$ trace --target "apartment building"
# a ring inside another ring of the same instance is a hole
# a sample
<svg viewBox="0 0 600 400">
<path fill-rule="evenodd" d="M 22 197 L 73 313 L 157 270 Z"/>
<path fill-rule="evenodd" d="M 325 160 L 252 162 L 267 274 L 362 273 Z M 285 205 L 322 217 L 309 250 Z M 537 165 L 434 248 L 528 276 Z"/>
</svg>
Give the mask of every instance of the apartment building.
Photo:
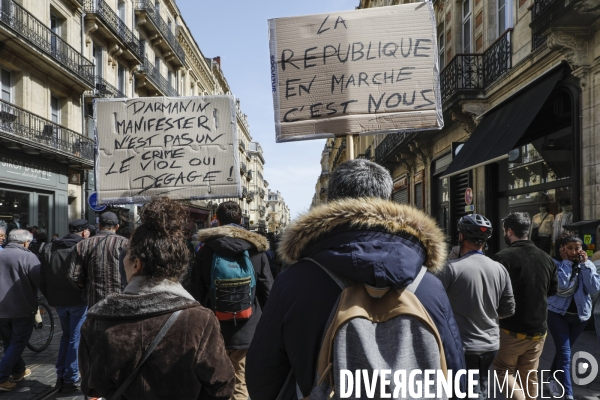
<svg viewBox="0 0 600 400">
<path fill-rule="evenodd" d="M 268 191 L 268 216 L 267 221 L 268 227 L 268 231 L 277 234 L 281 233 L 291 223 L 291 215 L 289 207 L 286 204 L 284 199 L 279 191 Z"/>
<path fill-rule="evenodd" d="M 354 144 L 355 155 L 376 161 L 390 170 L 394 179 L 393 201 L 411 204 L 435 217 L 454 243 L 457 239 L 456 223 L 461 216 L 473 212 L 484 214 L 497 226 L 508 212 L 525 211 L 535 217 L 545 207 L 553 217 L 572 213 L 572 222 L 600 219 L 600 203 L 598 199 L 600 162 L 597 149 L 598 143 L 599 75 L 600 38 L 595 5 L 586 0 L 575 0 L 567 3 L 554 0 L 476 0 L 448 1 L 434 0 L 444 124 L 443 130 L 360 137 Z M 345 138 L 328 140 L 330 168 L 345 160 L 345 154 L 337 154 L 335 149 L 345 146 Z M 397 5 L 399 1 L 374 1 L 362 0 L 357 8 Z M 501 231 L 496 231 L 489 247 L 495 252 L 504 246 Z"/>
</svg>

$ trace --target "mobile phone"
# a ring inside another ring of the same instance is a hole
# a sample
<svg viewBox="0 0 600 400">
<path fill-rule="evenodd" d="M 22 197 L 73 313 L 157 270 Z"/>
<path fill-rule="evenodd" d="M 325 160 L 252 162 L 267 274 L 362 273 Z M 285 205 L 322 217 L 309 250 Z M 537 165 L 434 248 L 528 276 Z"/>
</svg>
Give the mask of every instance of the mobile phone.
<svg viewBox="0 0 600 400">
<path fill-rule="evenodd" d="M 579 254 L 578 257 L 580 263 L 583 263 L 585 259 L 583 255 L 581 254 Z"/>
</svg>

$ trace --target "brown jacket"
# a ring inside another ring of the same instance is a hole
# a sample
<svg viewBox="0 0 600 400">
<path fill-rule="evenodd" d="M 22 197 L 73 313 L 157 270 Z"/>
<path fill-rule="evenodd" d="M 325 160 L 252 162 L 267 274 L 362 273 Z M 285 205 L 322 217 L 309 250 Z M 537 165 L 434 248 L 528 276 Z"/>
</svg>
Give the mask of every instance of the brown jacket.
<svg viewBox="0 0 600 400">
<path fill-rule="evenodd" d="M 79 360 L 82 379 L 82 391 L 89 396 L 110 398 L 133 371 L 148 346 L 174 310 L 184 310 L 169 331 L 140 369 L 135 379 L 124 393 L 122 399 L 227 399 L 232 395 L 235 380 L 233 368 L 226 353 L 218 322 L 212 311 L 200 306 L 179 284 L 165 281 L 159 285 L 150 284 L 142 277 L 135 277 L 123 294 L 114 294 L 101 301 L 89 310 L 87 319 L 82 327 Z"/>
</svg>

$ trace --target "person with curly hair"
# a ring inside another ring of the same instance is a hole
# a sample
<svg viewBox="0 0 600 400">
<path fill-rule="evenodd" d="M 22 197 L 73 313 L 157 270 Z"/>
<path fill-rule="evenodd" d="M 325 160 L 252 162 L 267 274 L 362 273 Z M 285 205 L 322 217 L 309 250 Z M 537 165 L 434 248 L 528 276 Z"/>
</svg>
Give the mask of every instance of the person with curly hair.
<svg viewBox="0 0 600 400">
<path fill-rule="evenodd" d="M 571 350 L 574 343 L 583 331 L 592 313 L 592 297 L 600 291 L 600 277 L 597 273 L 595 265 L 588 259 L 587 254 L 582 248 L 583 241 L 572 232 L 567 231 L 559 238 L 560 248 L 559 253 L 562 260 L 556 262 L 559 287 L 557 294 L 548 298 L 548 328 L 553 338 L 556 350 L 551 368 L 553 377 L 557 377 L 558 381 L 550 380 L 549 387 L 552 396 L 562 396 L 568 400 L 574 398 L 571 377 Z"/>
<path fill-rule="evenodd" d="M 235 380 L 233 367 L 226 353 L 218 322 L 213 312 L 201 306 L 181 285 L 178 281 L 187 268 L 189 253 L 186 246 L 184 229 L 187 217 L 185 209 L 177 202 L 165 197 L 153 200 L 141 210 L 141 224 L 132 233 L 124 262 L 126 276 L 129 283 L 122 294 L 112 294 L 89 309 L 87 322 L 83 325 L 79 357 L 83 391 L 86 395 L 110 399 L 122 394 L 126 399 L 227 399 L 232 395 Z M 144 362 L 140 361 L 151 344 L 168 322 L 173 324 Z"/>
</svg>

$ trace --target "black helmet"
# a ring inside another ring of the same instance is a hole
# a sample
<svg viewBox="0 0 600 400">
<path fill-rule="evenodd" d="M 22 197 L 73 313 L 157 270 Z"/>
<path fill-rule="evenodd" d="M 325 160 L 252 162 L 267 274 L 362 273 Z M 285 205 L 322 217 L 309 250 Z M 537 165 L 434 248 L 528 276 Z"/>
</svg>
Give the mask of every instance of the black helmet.
<svg viewBox="0 0 600 400">
<path fill-rule="evenodd" d="M 458 223 L 458 231 L 463 234 L 465 238 L 474 241 L 485 241 L 491 238 L 493 229 L 490 221 L 484 216 L 477 214 L 471 214 L 462 217 Z"/>
</svg>

